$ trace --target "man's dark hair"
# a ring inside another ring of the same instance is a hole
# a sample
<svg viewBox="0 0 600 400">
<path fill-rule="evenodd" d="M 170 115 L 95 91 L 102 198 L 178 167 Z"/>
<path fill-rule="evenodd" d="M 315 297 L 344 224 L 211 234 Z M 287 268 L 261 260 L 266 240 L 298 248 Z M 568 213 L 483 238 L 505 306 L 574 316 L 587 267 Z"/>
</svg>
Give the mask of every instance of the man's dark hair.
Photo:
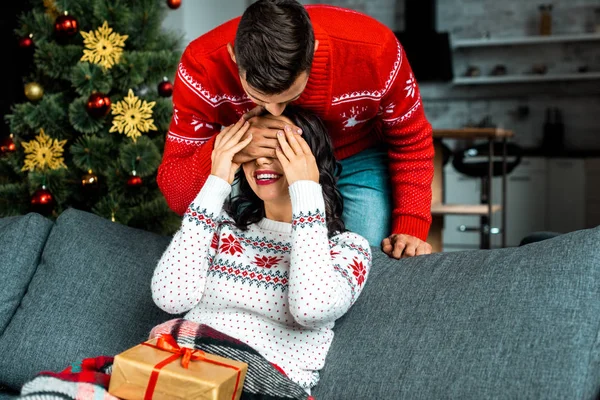
<svg viewBox="0 0 600 400">
<path fill-rule="evenodd" d="M 239 71 L 245 74 L 245 79 L 250 86 L 263 94 L 270 95 L 278 94 L 290 88 L 299 75 L 304 71 L 309 72 L 312 64 L 315 40 L 312 26 L 309 15 L 303 5 L 294 0 L 258 0 L 247 8 L 241 18 L 236 34 L 234 46 L 236 61 Z"/>
<path fill-rule="evenodd" d="M 288 105 L 282 115 L 289 117 L 294 124 L 302 129 L 302 136 L 310 148 L 315 158 L 319 171 L 319 182 L 321 186 L 324 200 L 326 221 L 329 237 L 346 231 L 345 224 L 341 218 L 343 210 L 343 199 L 337 185 L 337 181 L 341 172 L 341 163 L 335 158 L 332 143 L 326 127 L 320 118 L 311 112 L 296 106 Z M 241 167 L 236 174 L 235 180 L 239 186 L 239 193 L 226 203 L 224 209 L 234 220 L 237 227 L 243 230 L 247 229 L 248 225 L 258 222 L 265 217 L 264 203 L 254 192 L 247 180 L 244 171 Z"/>
</svg>

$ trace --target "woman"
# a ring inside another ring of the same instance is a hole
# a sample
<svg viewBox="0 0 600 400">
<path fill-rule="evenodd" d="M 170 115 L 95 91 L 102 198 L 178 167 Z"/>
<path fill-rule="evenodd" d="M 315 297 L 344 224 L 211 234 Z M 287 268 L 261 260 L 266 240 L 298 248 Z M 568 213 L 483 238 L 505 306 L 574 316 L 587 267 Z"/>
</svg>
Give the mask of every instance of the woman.
<svg viewBox="0 0 600 400">
<path fill-rule="evenodd" d="M 239 165 L 233 162 L 234 155 L 252 140 L 251 136 L 242 139 L 250 124 L 242 120 L 222 130 L 216 138 L 212 158 L 211 174 L 183 217 L 182 225 L 158 263 L 152 281 L 153 299 L 158 306 L 167 312 L 175 314 L 186 313 L 184 318 L 205 325 L 248 344 L 308 392 L 316 385 L 333 337 L 334 321 L 347 312 L 359 295 L 366 281 L 371 262 L 370 248 L 365 238 L 346 230 L 341 219 L 342 209 L 341 196 L 335 185 L 336 162 L 326 128 L 318 118 L 302 110 L 288 106 L 283 116 L 277 118 L 302 128 L 302 136 L 292 133 L 289 125 L 276 136 L 280 146 L 276 151 L 277 159 L 261 158 Z M 234 178 L 239 179 L 239 195 L 226 204 Z"/>
</svg>

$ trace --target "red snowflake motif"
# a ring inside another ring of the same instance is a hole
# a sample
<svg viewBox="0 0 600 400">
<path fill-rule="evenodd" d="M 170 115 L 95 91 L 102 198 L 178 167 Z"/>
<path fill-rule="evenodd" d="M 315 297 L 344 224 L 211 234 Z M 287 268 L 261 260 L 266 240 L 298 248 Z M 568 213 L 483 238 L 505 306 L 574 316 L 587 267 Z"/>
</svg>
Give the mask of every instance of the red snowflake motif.
<svg viewBox="0 0 600 400">
<path fill-rule="evenodd" d="M 254 262 L 257 266 L 265 268 L 270 268 L 277 264 L 282 259 L 281 257 L 273 256 L 266 256 L 258 257 L 260 256 L 255 256 L 255 258 Z"/>
<path fill-rule="evenodd" d="M 236 238 L 231 234 L 227 237 L 223 238 L 221 248 L 221 252 L 224 253 L 229 253 L 232 255 L 243 252 L 243 248 L 242 246 Z"/>
<path fill-rule="evenodd" d="M 215 249 L 216 251 L 218 248 L 218 235 L 215 233 L 213 236 L 211 243 L 211 248 Z"/>
<path fill-rule="evenodd" d="M 364 282 L 366 273 L 366 269 L 362 262 L 363 261 L 357 261 L 356 257 L 354 260 L 353 258 L 353 264 L 349 265 L 351 266 L 353 270 L 353 274 L 356 278 L 359 286 L 362 286 Z"/>
</svg>

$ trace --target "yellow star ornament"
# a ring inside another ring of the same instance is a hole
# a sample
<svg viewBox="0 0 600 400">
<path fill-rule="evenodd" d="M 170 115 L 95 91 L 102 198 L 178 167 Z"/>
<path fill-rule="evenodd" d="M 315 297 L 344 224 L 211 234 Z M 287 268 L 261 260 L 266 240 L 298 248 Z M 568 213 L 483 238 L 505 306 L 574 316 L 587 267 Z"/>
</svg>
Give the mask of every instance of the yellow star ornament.
<svg viewBox="0 0 600 400">
<path fill-rule="evenodd" d="M 86 49 L 83 50 L 83 57 L 79 60 L 82 62 L 87 61 L 91 63 L 98 64 L 108 69 L 118 63 L 122 54 L 125 41 L 129 35 L 120 35 L 115 32 L 108 25 L 107 21 L 104 21 L 103 25 L 95 31 L 85 32 L 80 32 L 84 39 L 84 45 Z"/>
<path fill-rule="evenodd" d="M 60 141 L 56 139 L 53 139 L 46 135 L 43 129 L 40 129 L 40 134 L 35 138 L 37 139 L 27 142 L 23 142 L 22 145 L 26 154 L 25 162 L 22 171 L 33 171 L 37 169 L 41 170 L 50 169 L 66 168 L 63 156 L 64 146 L 67 140 Z"/>
<path fill-rule="evenodd" d="M 129 137 L 135 142 L 142 133 L 157 129 L 153 122 L 152 115 L 152 109 L 156 102 L 149 102 L 143 101 L 134 95 L 133 90 L 129 88 L 128 96 L 123 99 L 112 106 L 112 114 L 115 115 L 110 132 L 116 131 Z"/>
</svg>

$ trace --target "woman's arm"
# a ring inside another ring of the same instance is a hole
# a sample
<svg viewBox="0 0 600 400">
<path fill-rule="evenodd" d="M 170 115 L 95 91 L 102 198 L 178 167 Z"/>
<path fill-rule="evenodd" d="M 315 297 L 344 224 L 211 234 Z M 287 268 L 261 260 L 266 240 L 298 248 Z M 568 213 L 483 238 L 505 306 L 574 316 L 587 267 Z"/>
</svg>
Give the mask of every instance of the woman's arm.
<svg viewBox="0 0 600 400">
<path fill-rule="evenodd" d="M 233 157 L 252 140 L 252 135 L 242 141 L 243 134 L 249 129 L 249 124 L 242 119 L 236 123 L 225 128 L 216 136 L 211 157 L 211 173 L 194 201 L 188 208 L 183 217 L 182 226 L 162 256 L 152 278 L 152 292 L 155 303 L 166 312 L 177 314 L 188 311 L 200 302 L 204 289 L 208 269 L 216 253 L 218 241 L 217 235 L 225 199 L 231 192 L 231 186 L 235 173 L 240 165 L 232 161 Z"/>
<path fill-rule="evenodd" d="M 290 266 L 289 299 L 290 311 L 299 324 L 312 327 L 330 324 L 347 312 L 361 292 L 367 278 L 371 263 L 370 247 L 366 239 L 354 233 L 348 232 L 339 234 L 329 240 L 325 217 L 325 209 L 321 186 L 313 181 L 302 180 L 296 182 L 290 186 L 293 213 L 292 230 L 292 250 Z"/>
<path fill-rule="evenodd" d="M 151 283 L 152 294 L 154 302 L 163 310 L 172 314 L 178 314 L 188 311 L 198 304 L 203 294 L 208 269 L 216 253 L 218 233 L 219 225 L 222 218 L 222 210 L 225 199 L 231 193 L 231 184 L 211 174 L 195 199 L 188 208 L 183 217 L 181 228 L 176 232 L 171 242 L 163 254 L 154 272 Z"/>
</svg>

